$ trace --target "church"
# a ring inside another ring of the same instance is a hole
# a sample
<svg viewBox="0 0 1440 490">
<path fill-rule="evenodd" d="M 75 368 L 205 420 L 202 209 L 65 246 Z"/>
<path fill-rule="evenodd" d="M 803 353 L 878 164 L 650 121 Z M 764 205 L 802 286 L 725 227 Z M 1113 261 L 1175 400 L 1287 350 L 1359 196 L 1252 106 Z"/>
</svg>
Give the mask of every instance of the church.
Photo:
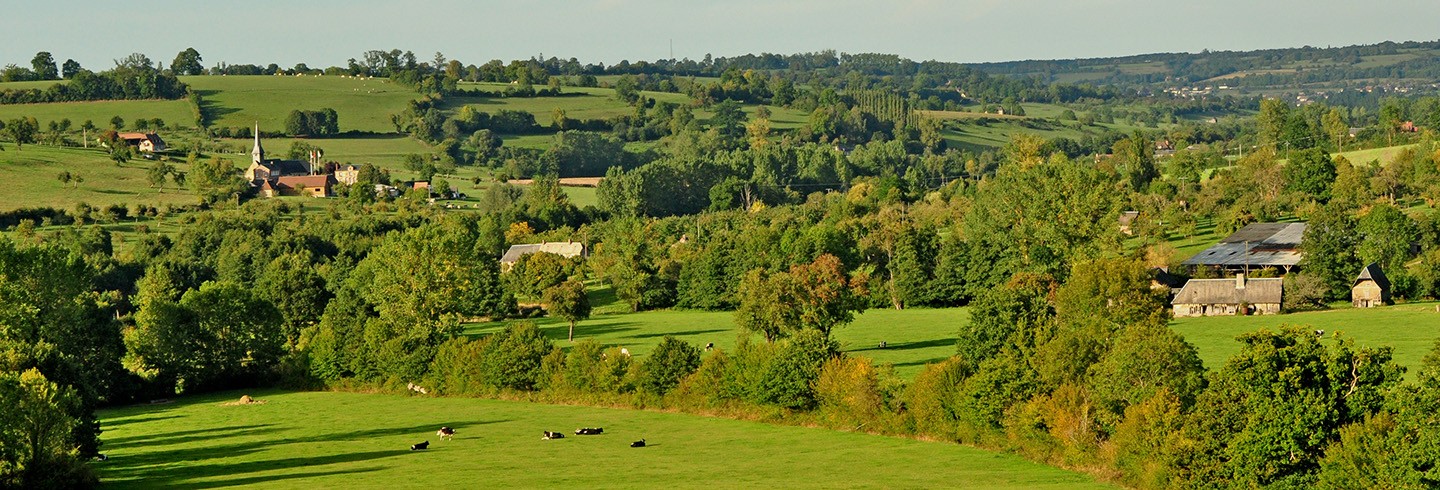
<svg viewBox="0 0 1440 490">
<path fill-rule="evenodd" d="M 245 177 L 258 191 L 263 197 L 274 197 L 282 195 L 306 195 L 316 197 L 330 197 L 335 180 L 322 160 L 324 154 L 318 150 L 310 152 L 308 161 L 277 159 L 267 159 L 260 138 L 260 134 L 257 123 L 254 135 L 254 143 L 251 153 L 252 163 L 245 171 Z"/>
</svg>

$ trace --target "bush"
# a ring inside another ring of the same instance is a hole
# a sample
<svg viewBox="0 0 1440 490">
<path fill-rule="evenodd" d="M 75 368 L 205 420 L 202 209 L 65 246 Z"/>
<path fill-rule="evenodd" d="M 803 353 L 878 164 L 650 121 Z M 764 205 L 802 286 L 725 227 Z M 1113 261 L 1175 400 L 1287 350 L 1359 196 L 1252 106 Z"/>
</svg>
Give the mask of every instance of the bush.
<svg viewBox="0 0 1440 490">
<path fill-rule="evenodd" d="M 814 384 L 818 407 L 824 416 L 832 425 L 851 426 L 859 426 L 876 421 L 885 412 L 884 399 L 881 390 L 878 371 L 868 359 L 841 356 L 832 358 L 823 365 Z"/>
<path fill-rule="evenodd" d="M 541 367 L 543 359 L 556 347 L 540 331 L 533 323 L 522 322 L 507 327 L 501 332 L 482 340 L 479 353 L 481 370 L 485 385 L 496 388 L 506 388 L 518 390 L 532 390 L 541 379 Z"/>
<path fill-rule="evenodd" d="M 696 347 L 667 335 L 645 361 L 641 369 L 640 386 L 653 394 L 663 395 L 679 384 L 680 380 L 694 372 L 700 365 L 700 349 Z"/>
<path fill-rule="evenodd" d="M 757 393 L 759 402 L 792 409 L 806 409 L 814 407 L 816 400 L 813 385 L 824 363 L 838 353 L 838 344 L 828 339 L 824 333 L 814 329 L 805 329 L 783 342 L 779 351 L 767 368 L 760 384 L 760 389 Z"/>
</svg>

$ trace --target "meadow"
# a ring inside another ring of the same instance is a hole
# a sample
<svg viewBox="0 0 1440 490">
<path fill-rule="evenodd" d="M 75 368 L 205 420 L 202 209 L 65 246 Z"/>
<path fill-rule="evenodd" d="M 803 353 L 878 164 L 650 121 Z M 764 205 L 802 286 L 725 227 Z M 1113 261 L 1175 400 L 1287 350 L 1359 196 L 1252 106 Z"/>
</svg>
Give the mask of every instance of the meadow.
<svg viewBox="0 0 1440 490">
<path fill-rule="evenodd" d="M 879 364 L 892 364 L 898 377 L 911 378 L 927 364 L 938 362 L 954 355 L 958 330 L 969 321 L 968 308 L 937 309 L 912 308 L 904 310 L 872 309 L 856 315 L 854 322 L 835 330 L 832 335 L 844 351 L 852 355 L 869 358 Z M 717 349 L 731 350 L 743 334 L 734 326 L 733 311 L 670 310 L 624 313 L 624 305 L 609 302 L 612 298 L 607 287 L 590 292 L 597 312 L 591 319 L 578 322 L 575 331 L 576 340 L 592 339 L 602 344 L 625 347 L 635 355 L 645 356 L 667 335 L 697 346 L 713 343 Z M 563 348 L 571 344 L 566 342 L 568 323 L 547 317 L 522 321 L 532 321 L 550 338 Z M 469 324 L 465 334 L 476 336 L 497 332 L 513 321 Z M 763 342 L 763 337 L 751 336 L 752 341 Z M 883 349 L 878 347 L 882 340 L 888 345 Z"/>
<path fill-rule="evenodd" d="M 419 397 L 360 393 L 247 391 L 264 404 L 224 405 L 241 397 L 240 391 L 188 397 L 166 404 L 133 406 L 100 412 L 106 460 L 95 465 L 108 488 L 174 487 L 209 488 L 262 484 L 272 488 L 383 488 L 406 487 L 529 488 L 561 486 L 591 488 L 743 488 L 920 488 L 925 487 L 1020 488 L 1110 488 L 1085 475 L 1027 461 L 1020 457 L 948 443 L 650 411 L 554 405 L 483 399 Z M 582 425 L 604 427 L 603 435 L 542 441 L 541 430 L 571 432 Z M 455 439 L 440 441 L 434 433 L 441 425 L 456 428 Z M 429 440 L 430 450 L 409 451 L 410 444 Z M 646 448 L 628 448 L 629 441 L 645 438 Z"/>
<path fill-rule="evenodd" d="M 173 182 L 168 183 L 164 191 L 150 187 L 146 172 L 153 162 L 143 159 L 133 159 L 119 167 L 104 153 L 96 149 L 61 148 L 31 144 L 17 150 L 13 144 L 3 143 L 4 151 L 0 153 L 0 175 L 8 189 L 0 193 L 0 211 L 29 207 L 53 207 L 69 210 L 81 202 L 97 207 L 113 205 L 143 204 L 156 205 L 193 204 L 197 199 L 186 189 L 177 189 Z M 62 171 L 81 176 L 84 181 L 77 184 L 64 184 L 56 178 Z M 171 161 L 178 171 L 186 171 L 188 166 L 182 161 Z"/>
<path fill-rule="evenodd" d="M 111 101 L 68 102 L 37 104 L 20 104 L 0 105 L 0 121 L 24 117 L 34 117 L 44 131 L 50 121 L 58 122 L 69 118 L 73 128 L 78 131 L 82 124 L 88 119 L 100 130 L 110 129 L 112 117 L 119 116 L 124 120 L 126 129 L 131 128 L 135 120 L 161 118 L 166 122 L 167 127 L 195 127 L 194 113 L 189 103 L 183 100 L 119 100 Z"/>
<path fill-rule="evenodd" d="M 1285 325 L 1303 326 L 1308 330 L 1324 330 L 1325 342 L 1334 342 L 1337 334 L 1355 341 L 1357 345 L 1373 347 L 1389 346 L 1393 348 L 1394 361 L 1409 368 L 1408 378 L 1413 378 L 1413 371 L 1440 338 L 1440 313 L 1435 302 L 1421 302 L 1369 309 L 1343 308 L 1331 310 L 1264 316 L 1229 316 L 1174 319 L 1171 326 L 1196 347 L 1205 365 L 1212 370 L 1222 367 L 1225 361 L 1240 350 L 1241 344 L 1235 340 L 1236 336 L 1264 328 L 1275 332 Z"/>
<path fill-rule="evenodd" d="M 1328 343 L 1339 333 L 1365 347 L 1392 346 L 1396 363 L 1413 370 L 1440 338 L 1440 315 L 1434 302 L 1405 304 L 1373 309 L 1342 308 L 1280 315 L 1183 318 L 1173 320 L 1171 326 L 1195 346 L 1207 369 L 1218 369 L 1242 347 L 1235 337 L 1264 328 L 1276 331 L 1283 325 L 1304 326 L 1307 330 L 1324 329 Z M 833 331 L 832 336 L 846 353 L 893 366 L 896 375 L 909 380 L 926 365 L 954 356 L 957 331 L 969 322 L 969 308 L 949 308 L 871 309 L 856 315 L 854 322 Z M 700 347 L 711 342 L 719 349 L 731 350 L 742 335 L 733 322 L 733 313 L 687 310 L 664 310 L 624 314 L 623 305 L 613 302 L 607 287 L 590 291 L 597 310 L 593 318 L 576 323 L 575 340 L 592 339 L 604 345 L 624 347 L 637 356 L 645 356 L 667 335 Z M 568 324 L 552 318 L 529 319 L 560 347 L 567 348 Z M 474 337 L 498 331 L 510 322 L 470 324 L 465 333 Z M 751 341 L 764 342 L 759 336 L 751 336 Z M 877 346 L 883 340 L 888 345 L 883 350 Z"/>
<path fill-rule="evenodd" d="M 331 76 L 189 76 L 180 78 L 201 94 L 212 115 L 214 127 L 250 127 L 258 122 L 262 131 L 283 131 L 285 119 L 291 110 L 316 110 L 330 107 L 336 111 L 340 131 L 357 131 L 387 133 L 396 131 L 389 115 L 403 111 L 408 101 L 419 98 L 414 90 L 391 83 L 387 79 Z"/>
</svg>

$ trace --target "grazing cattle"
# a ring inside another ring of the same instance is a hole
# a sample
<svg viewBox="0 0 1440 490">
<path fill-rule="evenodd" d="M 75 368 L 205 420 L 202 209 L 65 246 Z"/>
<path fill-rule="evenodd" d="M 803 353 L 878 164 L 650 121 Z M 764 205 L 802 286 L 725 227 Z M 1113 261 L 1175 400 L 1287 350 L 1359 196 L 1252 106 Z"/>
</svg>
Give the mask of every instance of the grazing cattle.
<svg viewBox="0 0 1440 490">
<path fill-rule="evenodd" d="M 429 443 L 428 440 L 423 442 L 411 445 L 410 448 L 413 451 L 429 449 L 428 448 Z"/>
<path fill-rule="evenodd" d="M 563 433 L 547 431 L 543 431 L 544 436 L 541 440 L 560 439 L 565 437 Z"/>
<path fill-rule="evenodd" d="M 101 461 L 107 461 L 108 457 L 106 455 L 102 454 L 97 454 L 95 457 L 96 460 Z"/>
<path fill-rule="evenodd" d="M 713 342 L 707 342 L 706 346 L 705 347 L 705 351 L 709 351 L 713 350 L 714 347 Z"/>
<path fill-rule="evenodd" d="M 1324 333 L 1324 332 L 1323 328 L 1322 330 L 1317 330 L 1314 332 L 1317 337 L 1323 337 Z"/>
<path fill-rule="evenodd" d="M 437 431 L 437 435 L 443 440 L 448 439 L 453 439 L 456 431 L 452 428 L 447 426 L 443 426 Z"/>
<path fill-rule="evenodd" d="M 880 349 L 884 349 L 888 347 L 888 345 L 885 341 L 881 341 L 878 346 Z"/>
<path fill-rule="evenodd" d="M 630 444 L 630 447 L 635 448 L 646 447 L 646 442 L 644 439 L 640 439 L 642 440 L 635 441 Z"/>
<path fill-rule="evenodd" d="M 580 428 L 575 431 L 575 435 L 598 435 L 603 433 L 603 428 Z"/>
</svg>

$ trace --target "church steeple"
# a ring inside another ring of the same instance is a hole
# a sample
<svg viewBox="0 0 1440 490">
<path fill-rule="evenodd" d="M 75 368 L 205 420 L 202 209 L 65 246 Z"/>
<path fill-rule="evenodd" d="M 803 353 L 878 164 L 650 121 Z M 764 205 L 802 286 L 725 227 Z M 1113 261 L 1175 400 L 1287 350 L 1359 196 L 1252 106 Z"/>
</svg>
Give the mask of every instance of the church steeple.
<svg viewBox="0 0 1440 490">
<path fill-rule="evenodd" d="M 262 164 L 265 159 L 263 149 L 260 142 L 260 135 L 258 127 L 258 122 L 256 123 L 254 134 L 254 143 L 252 151 L 252 162 L 256 164 Z"/>
</svg>

